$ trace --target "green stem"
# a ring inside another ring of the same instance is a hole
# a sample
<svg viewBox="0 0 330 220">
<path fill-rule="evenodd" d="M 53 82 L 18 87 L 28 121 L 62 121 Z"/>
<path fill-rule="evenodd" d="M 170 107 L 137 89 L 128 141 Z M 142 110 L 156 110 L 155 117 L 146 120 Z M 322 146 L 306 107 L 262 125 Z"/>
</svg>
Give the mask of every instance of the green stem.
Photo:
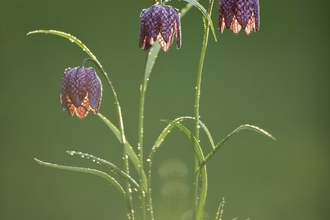
<svg viewBox="0 0 330 220">
<path fill-rule="evenodd" d="M 195 136 L 198 142 L 199 140 L 199 126 L 200 128 L 199 121 L 200 117 L 199 108 L 200 99 L 201 85 L 203 66 L 206 52 L 208 39 L 209 35 L 209 26 L 207 21 L 204 17 L 203 19 L 204 23 L 204 35 L 202 48 L 198 69 L 197 80 L 196 84 L 195 103 Z M 195 219 L 198 220 L 202 219 L 202 216 L 204 208 L 206 198 L 207 188 L 207 181 L 206 170 L 205 172 L 201 172 L 201 188 L 199 191 L 199 173 L 197 173 L 196 172 L 194 186 L 195 184 L 194 197 L 194 201 L 196 201 L 194 213 L 195 215 Z M 199 167 L 199 163 L 196 157 L 195 159 L 195 170 Z"/>
<path fill-rule="evenodd" d="M 93 59 L 94 62 L 98 67 L 101 71 L 105 78 L 113 94 L 114 99 L 117 111 L 118 122 L 119 124 L 119 128 L 121 136 L 121 141 L 123 148 L 123 153 L 124 171 L 128 176 L 129 174 L 129 166 L 127 154 L 128 154 L 127 143 L 124 131 L 124 127 L 123 118 L 120 105 L 119 102 L 116 92 L 107 74 L 100 63 L 95 59 Z M 129 205 L 130 218 L 134 220 L 134 212 L 133 208 L 131 192 L 132 192 L 131 187 L 128 181 L 126 181 L 126 191 L 127 201 Z"/>
<path fill-rule="evenodd" d="M 140 166 L 140 183 L 141 187 L 145 190 L 145 194 L 142 196 L 140 196 L 142 216 L 142 220 L 146 219 L 146 215 L 147 205 L 150 209 L 151 204 L 146 205 L 146 197 L 148 197 L 149 190 L 148 185 L 149 184 L 147 179 L 143 178 L 142 173 L 144 173 L 143 149 L 143 145 L 144 125 L 144 115 L 145 97 L 147 86 L 153 64 L 152 62 L 151 66 L 148 66 L 149 56 L 151 56 L 153 50 L 157 51 L 156 52 L 156 57 L 160 48 L 156 49 L 155 44 L 154 46 L 148 53 L 146 57 L 146 61 L 143 82 L 140 88 L 140 94 L 139 115 L 139 124 L 138 145 L 138 149 L 139 153 L 138 154 Z M 151 213 L 150 211 L 150 215 L 151 219 L 153 218 Z M 147 70 L 149 67 L 150 69 L 151 70 Z M 147 201 L 150 202 L 150 200 Z"/>
<path fill-rule="evenodd" d="M 144 82 L 141 88 L 139 112 L 139 139 L 138 148 L 139 152 L 138 156 L 140 160 L 140 174 L 144 171 L 143 160 L 143 139 L 144 119 L 144 113 L 145 93 L 147 84 L 147 80 L 144 80 Z M 145 196 L 141 196 L 140 198 L 141 202 L 142 219 L 144 220 L 146 216 L 146 205 Z M 140 184 L 143 189 L 147 189 L 147 183 L 144 181 L 143 180 L 141 174 L 140 176 Z"/>
<path fill-rule="evenodd" d="M 126 195 L 128 203 L 129 209 L 129 214 L 128 219 L 134 220 L 135 219 L 133 206 L 132 201 L 132 193 L 129 193 L 133 190 L 131 190 L 131 186 L 129 182 L 129 181 L 126 180 Z M 129 170 L 128 155 L 125 149 L 126 148 L 123 148 L 123 152 L 124 168 L 124 172 L 127 174 L 129 174 Z"/>
<path fill-rule="evenodd" d="M 203 67 L 207 46 L 209 34 L 209 29 L 210 25 L 207 19 L 203 17 L 204 29 L 204 34 L 202 48 L 198 70 L 196 86 L 195 101 L 195 137 L 199 143 L 199 126 L 200 128 L 199 121 L 200 118 L 199 107 L 200 100 L 201 84 Z M 195 173 L 195 180 L 194 182 L 195 186 L 194 193 L 194 197 L 196 204 L 194 207 L 194 215 L 196 220 L 202 219 L 205 204 L 206 200 L 208 181 L 206 167 L 205 165 L 200 171 Z M 212 12 L 214 0 L 210 0 L 209 3 L 208 14 L 210 18 Z M 199 162 L 197 157 L 195 157 L 195 170 L 199 168 Z M 199 191 L 199 172 L 200 173 L 201 183 L 201 187 Z"/>
</svg>

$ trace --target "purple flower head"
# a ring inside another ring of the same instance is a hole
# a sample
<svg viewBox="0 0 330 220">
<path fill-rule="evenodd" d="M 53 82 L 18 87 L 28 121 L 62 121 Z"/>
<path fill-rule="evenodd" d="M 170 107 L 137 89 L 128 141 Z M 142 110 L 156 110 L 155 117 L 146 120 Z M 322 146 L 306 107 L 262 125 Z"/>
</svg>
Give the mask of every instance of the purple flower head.
<svg viewBox="0 0 330 220">
<path fill-rule="evenodd" d="M 224 27 L 229 28 L 236 34 L 243 28 L 248 35 L 252 33 L 253 29 L 256 33 L 258 31 L 260 26 L 259 11 L 259 0 L 220 0 L 219 5 L 219 30 L 222 34 Z"/>
<path fill-rule="evenodd" d="M 93 68 L 85 68 L 78 67 L 74 68 L 70 68 L 66 69 L 62 80 L 61 101 L 62 106 L 63 110 L 66 108 L 71 116 L 75 113 L 81 119 L 86 117 L 90 109 L 93 109 L 95 114 L 98 112 L 100 106 L 102 95 L 102 85 L 100 80 Z"/>
<path fill-rule="evenodd" d="M 178 50 L 181 46 L 181 36 L 180 17 L 177 9 L 170 6 L 164 6 L 157 3 L 147 9 L 145 9 L 141 12 L 140 19 L 140 30 L 139 47 L 146 51 L 158 40 L 162 48 L 165 52 L 169 49 L 173 41 L 174 31 L 176 35 L 177 45 Z"/>
</svg>

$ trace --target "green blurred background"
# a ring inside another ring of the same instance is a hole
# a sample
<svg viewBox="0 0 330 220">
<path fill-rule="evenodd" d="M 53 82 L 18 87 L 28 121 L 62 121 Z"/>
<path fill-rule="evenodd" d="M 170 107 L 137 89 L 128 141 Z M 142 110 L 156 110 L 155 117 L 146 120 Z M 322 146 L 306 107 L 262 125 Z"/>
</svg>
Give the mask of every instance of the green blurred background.
<svg viewBox="0 0 330 220">
<path fill-rule="evenodd" d="M 250 131 L 242 131 L 227 143 L 208 165 L 209 185 L 206 211 L 213 220 L 221 198 L 226 197 L 223 219 L 323 219 L 330 216 L 330 164 L 329 157 L 330 95 L 329 32 L 328 28 L 330 3 L 326 0 L 314 1 L 261 1 L 261 30 L 248 36 L 242 31 L 236 37 L 228 29 L 222 36 L 217 31 L 218 43 L 210 38 L 203 76 L 201 99 L 201 118 L 218 142 L 238 126 L 247 123 L 259 126 L 273 134 L 277 142 Z M 83 41 L 100 60 L 116 88 L 122 107 L 127 136 L 132 145 L 137 146 L 139 91 L 146 54 L 138 47 L 139 17 L 141 10 L 152 5 L 152 0 L 130 1 L 82 1 L 0 0 L 0 219 L 126 219 L 126 209 L 118 193 L 102 179 L 91 176 L 52 169 L 38 165 L 33 158 L 60 164 L 106 169 L 91 162 L 67 155 L 66 150 L 83 151 L 108 160 L 122 167 L 122 149 L 114 136 L 97 116 L 91 113 L 82 121 L 75 117 L 71 118 L 66 111 L 62 111 L 59 96 L 64 68 L 80 65 L 87 56 L 81 49 L 67 40 L 51 35 L 37 35 L 25 36 L 27 32 L 38 29 L 54 29 L 70 33 Z M 182 20 L 183 45 L 181 51 L 172 47 L 167 53 L 161 52 L 150 79 L 146 98 L 145 119 L 145 153 L 149 152 L 155 140 L 165 125 L 160 119 L 172 119 L 184 115 L 193 115 L 195 82 L 203 32 L 202 20 L 198 11 L 194 8 Z M 182 214 L 191 208 L 193 174 L 192 169 L 194 155 L 188 141 L 179 131 L 175 129 L 155 155 L 153 171 L 153 192 L 156 219 L 179 219 Z M 100 112 L 113 122 L 117 121 L 112 95 L 101 75 L 104 91 Z M 183 175 L 174 188 L 168 187 L 169 180 L 164 177 L 173 167 L 182 171 Z M 206 137 L 202 135 L 202 144 L 205 154 L 210 150 Z M 213 22 L 217 25 L 217 1 L 213 13 Z M 186 3 L 174 1 L 170 3 L 179 9 Z M 184 193 L 180 196 L 170 194 L 171 190 Z M 171 161 L 180 161 L 180 166 L 171 165 Z M 202 0 L 202 4 L 206 6 L 208 1 Z M 192 122 L 185 124 L 191 128 Z M 189 173 L 183 172 L 187 166 Z M 139 212 L 137 202 L 135 208 Z"/>
</svg>

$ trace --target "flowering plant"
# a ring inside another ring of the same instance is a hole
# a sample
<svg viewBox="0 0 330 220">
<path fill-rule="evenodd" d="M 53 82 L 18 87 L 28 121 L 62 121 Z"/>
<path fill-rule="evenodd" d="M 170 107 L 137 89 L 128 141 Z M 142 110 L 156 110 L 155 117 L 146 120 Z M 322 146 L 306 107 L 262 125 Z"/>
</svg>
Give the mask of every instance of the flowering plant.
<svg viewBox="0 0 330 220">
<path fill-rule="evenodd" d="M 151 193 L 151 170 L 154 154 L 161 145 L 171 130 L 175 128 L 180 129 L 190 142 L 195 155 L 194 178 L 194 198 L 192 204 L 191 218 L 198 220 L 203 218 L 204 207 L 206 201 L 208 181 L 207 172 L 207 163 L 224 144 L 229 139 L 240 131 L 246 129 L 255 131 L 274 139 L 274 137 L 264 130 L 252 125 L 245 124 L 240 126 L 217 144 L 214 144 L 212 136 L 205 124 L 201 121 L 199 112 L 202 74 L 205 55 L 210 31 L 212 32 L 216 41 L 216 36 L 211 18 L 211 13 L 213 6 L 213 0 L 209 2 L 208 11 L 197 0 L 184 0 L 189 3 L 181 11 L 165 4 L 167 2 L 157 1 L 147 9 L 142 10 L 140 17 L 140 30 L 139 45 L 144 51 L 148 51 L 143 80 L 140 91 L 139 122 L 139 141 L 136 147 L 130 144 L 125 134 L 123 119 L 121 108 L 116 92 L 107 74 L 98 60 L 88 48 L 78 39 L 70 34 L 53 30 L 40 30 L 29 32 L 28 34 L 47 33 L 66 38 L 80 47 L 88 54 L 89 58 L 84 60 L 81 67 L 70 68 L 66 69 L 62 80 L 61 100 L 62 108 L 67 110 L 72 117 L 75 113 L 81 119 L 85 118 L 91 108 L 108 127 L 123 147 L 123 169 L 110 162 L 86 153 L 71 151 L 67 154 L 80 156 L 106 166 L 118 176 L 126 181 L 126 185 L 122 186 L 114 176 L 96 169 L 58 165 L 35 159 L 39 164 L 49 167 L 99 176 L 113 185 L 120 194 L 129 212 L 128 219 L 136 219 L 133 204 L 133 191 L 137 192 L 139 196 L 141 215 L 141 219 L 154 219 L 153 203 Z M 144 156 L 143 134 L 144 122 L 144 104 L 148 81 L 158 54 L 162 48 L 165 52 L 170 49 L 175 35 L 177 48 L 181 49 L 182 43 L 181 24 L 180 19 L 193 7 L 197 8 L 201 13 L 204 24 L 204 35 L 197 76 L 194 112 L 194 116 L 182 116 L 172 120 L 162 120 L 168 124 L 160 134 L 146 160 Z M 224 27 L 229 28 L 236 34 L 243 28 L 248 35 L 254 30 L 259 31 L 259 0 L 219 0 L 219 31 L 223 33 Z M 102 84 L 94 68 L 84 67 L 86 61 L 94 62 L 104 77 L 113 95 L 119 123 L 116 125 L 105 117 L 99 112 L 102 96 Z M 199 140 L 200 128 L 205 132 L 212 147 L 211 151 L 204 156 L 204 152 Z M 140 180 L 135 180 L 131 175 L 129 167 L 129 160 L 133 165 Z M 194 120 L 194 131 L 191 131 L 182 123 L 187 120 Z M 215 219 L 220 219 L 223 210 L 224 200 L 221 200 Z M 145 160 L 149 167 L 144 167 Z"/>
</svg>

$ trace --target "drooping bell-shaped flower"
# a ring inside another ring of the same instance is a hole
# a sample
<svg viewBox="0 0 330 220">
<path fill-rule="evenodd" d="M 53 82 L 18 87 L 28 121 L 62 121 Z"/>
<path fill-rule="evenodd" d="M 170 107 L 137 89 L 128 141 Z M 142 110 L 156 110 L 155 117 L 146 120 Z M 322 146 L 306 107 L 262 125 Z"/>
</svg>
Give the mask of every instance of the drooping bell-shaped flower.
<svg viewBox="0 0 330 220">
<path fill-rule="evenodd" d="M 139 47 L 146 51 L 158 40 L 163 50 L 166 51 L 169 49 L 173 41 L 174 32 L 176 34 L 177 46 L 178 50 L 181 46 L 181 37 L 180 16 L 177 9 L 170 6 L 164 6 L 157 3 L 147 9 L 145 9 L 141 12 L 140 19 L 140 28 Z"/>
<path fill-rule="evenodd" d="M 258 31 L 260 26 L 259 9 L 259 0 L 220 0 L 219 5 L 219 30 L 222 34 L 224 27 L 229 28 L 236 34 L 243 28 L 248 35 L 252 33 L 253 29 L 256 33 Z"/>
<path fill-rule="evenodd" d="M 98 113 L 101 101 L 102 95 L 102 85 L 100 80 L 93 68 L 85 68 L 78 67 L 74 68 L 70 68 L 66 69 L 62 80 L 61 101 L 62 106 L 63 110 L 66 108 L 71 116 L 75 113 L 81 119 L 86 117 L 90 109 L 93 109 L 95 114 Z"/>
</svg>

